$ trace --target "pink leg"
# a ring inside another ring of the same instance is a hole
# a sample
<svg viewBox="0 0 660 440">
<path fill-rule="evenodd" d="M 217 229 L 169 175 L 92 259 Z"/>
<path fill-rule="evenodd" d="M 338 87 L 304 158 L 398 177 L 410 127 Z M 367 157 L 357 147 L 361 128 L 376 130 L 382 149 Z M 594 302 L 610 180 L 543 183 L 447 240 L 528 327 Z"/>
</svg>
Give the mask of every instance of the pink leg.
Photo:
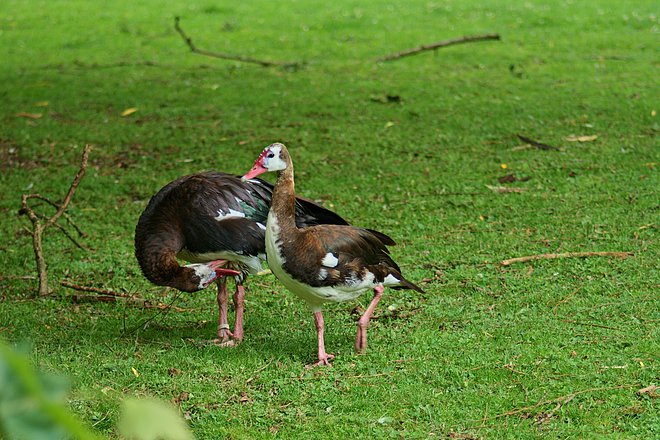
<svg viewBox="0 0 660 440">
<path fill-rule="evenodd" d="M 236 291 L 233 297 L 236 317 L 235 318 L 235 325 L 233 335 L 235 341 L 240 343 L 243 339 L 244 333 L 243 328 L 244 298 L 245 294 L 243 286 L 240 284 L 236 284 Z"/>
<path fill-rule="evenodd" d="M 229 328 L 227 312 L 228 306 L 228 295 L 226 283 L 226 279 L 224 277 L 217 280 L 218 291 L 217 296 L 217 301 L 219 309 L 219 315 L 217 331 L 217 340 L 214 342 L 223 343 L 227 343 L 231 335 Z"/>
<path fill-rule="evenodd" d="M 367 309 L 358 321 L 357 335 L 355 345 L 355 349 L 357 353 L 361 353 L 367 348 L 367 329 L 370 320 L 380 299 L 385 288 L 381 285 L 377 285 L 374 289 L 374 297 Z"/>
<path fill-rule="evenodd" d="M 309 368 L 317 366 L 330 366 L 329 360 L 334 358 L 334 355 L 325 352 L 324 343 L 324 320 L 321 311 L 317 311 L 319 312 L 314 312 L 315 326 L 316 326 L 318 341 L 318 357 L 319 361 L 313 364 L 306 366 Z"/>
</svg>

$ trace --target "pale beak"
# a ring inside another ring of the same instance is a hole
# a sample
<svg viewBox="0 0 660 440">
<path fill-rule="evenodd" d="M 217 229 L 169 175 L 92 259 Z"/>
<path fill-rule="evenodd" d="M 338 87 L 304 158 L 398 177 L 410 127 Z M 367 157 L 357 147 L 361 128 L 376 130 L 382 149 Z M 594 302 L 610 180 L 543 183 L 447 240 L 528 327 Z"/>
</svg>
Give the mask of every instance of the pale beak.
<svg viewBox="0 0 660 440">
<path fill-rule="evenodd" d="M 249 172 L 248 172 L 240 179 L 244 182 L 268 171 L 268 169 L 267 169 L 261 165 L 259 161 L 257 161 Z"/>
<path fill-rule="evenodd" d="M 210 268 L 215 272 L 217 277 L 234 276 L 240 275 L 240 272 L 235 270 L 223 267 L 227 262 L 224 260 L 216 260 L 218 261 L 213 261 L 209 263 Z"/>
</svg>

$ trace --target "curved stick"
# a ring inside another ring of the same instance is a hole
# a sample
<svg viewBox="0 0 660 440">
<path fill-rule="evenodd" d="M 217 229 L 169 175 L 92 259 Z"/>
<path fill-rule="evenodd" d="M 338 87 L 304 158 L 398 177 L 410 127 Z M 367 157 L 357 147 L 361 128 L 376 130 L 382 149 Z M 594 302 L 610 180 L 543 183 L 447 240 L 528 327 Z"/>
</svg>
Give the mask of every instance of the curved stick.
<svg viewBox="0 0 660 440">
<path fill-rule="evenodd" d="M 489 34 L 470 36 L 466 36 L 442 41 L 426 45 L 422 45 L 418 47 L 406 50 L 379 58 L 375 61 L 380 62 L 390 61 L 417 54 L 425 51 L 432 50 L 453 45 L 486 40 L 500 40 L 500 35 L 496 33 Z"/>
</svg>

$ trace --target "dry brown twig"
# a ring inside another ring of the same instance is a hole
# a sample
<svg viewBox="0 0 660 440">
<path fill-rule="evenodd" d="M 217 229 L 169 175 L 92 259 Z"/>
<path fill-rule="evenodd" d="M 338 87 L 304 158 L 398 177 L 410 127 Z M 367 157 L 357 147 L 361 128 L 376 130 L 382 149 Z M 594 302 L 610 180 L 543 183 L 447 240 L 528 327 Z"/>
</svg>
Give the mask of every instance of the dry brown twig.
<svg viewBox="0 0 660 440">
<path fill-rule="evenodd" d="M 590 388 L 578 391 L 567 395 L 561 396 L 551 399 L 542 399 L 533 405 L 524 407 L 516 408 L 512 410 L 492 416 L 482 418 L 481 421 L 482 425 L 473 428 L 482 428 L 486 427 L 486 422 L 501 418 L 515 415 L 532 411 L 542 406 L 550 404 L 556 404 L 555 408 L 549 413 L 554 413 L 564 405 L 573 400 L 576 396 L 589 393 L 603 391 L 609 391 L 613 390 L 631 388 L 639 386 L 638 384 L 629 384 L 627 385 L 620 385 L 605 387 Z"/>
<path fill-rule="evenodd" d="M 561 304 L 565 303 L 569 300 L 582 289 L 582 286 L 580 286 L 567 296 L 565 297 L 557 303 L 555 305 L 552 310 L 552 312 L 555 316 L 557 313 L 557 309 Z"/>
<path fill-rule="evenodd" d="M 79 291 L 93 293 L 90 295 L 72 295 L 71 299 L 75 302 L 110 302 L 114 303 L 120 301 L 138 307 L 148 309 L 171 310 L 179 312 L 189 312 L 194 310 L 182 308 L 176 306 L 159 303 L 153 304 L 148 300 L 137 296 L 91 286 L 82 286 L 65 281 L 61 281 L 60 284 L 65 287 Z"/>
<path fill-rule="evenodd" d="M 20 214 L 27 215 L 32 223 L 33 227 L 31 234 L 33 238 L 33 247 L 34 251 L 39 283 L 39 295 L 44 296 L 49 294 L 47 274 L 47 266 L 44 255 L 42 241 L 45 230 L 56 223 L 60 217 L 64 214 L 86 170 L 89 153 L 91 149 L 91 145 L 86 145 L 82 154 L 81 164 L 77 174 L 71 184 L 68 191 L 61 204 L 56 204 L 40 194 L 23 194 L 21 200 L 21 207 Z M 28 203 L 29 199 L 37 199 L 45 201 L 54 206 L 57 206 L 57 211 L 43 222 L 40 217 Z"/>
<path fill-rule="evenodd" d="M 508 266 L 517 263 L 526 262 L 544 259 L 573 258 L 602 257 L 613 257 L 625 259 L 629 256 L 633 256 L 634 252 L 570 252 L 566 253 L 552 253 L 533 255 L 508 259 L 499 262 L 501 266 Z"/>
<path fill-rule="evenodd" d="M 61 281 L 60 284 L 65 287 L 73 289 L 78 291 L 89 292 L 109 296 L 128 298 L 133 297 L 128 294 L 90 286 L 83 286 L 72 283 L 65 281 Z"/>
<path fill-rule="evenodd" d="M 300 63 L 294 62 L 271 61 L 263 60 L 237 55 L 215 52 L 197 48 L 194 44 L 191 38 L 187 36 L 187 35 L 180 26 L 180 17 L 176 15 L 174 27 L 189 48 L 191 52 L 210 57 L 243 62 L 258 64 L 264 67 L 278 67 L 295 68 L 300 66 Z"/>
<path fill-rule="evenodd" d="M 408 56 L 414 55 L 425 51 L 432 50 L 453 45 L 474 42 L 488 40 L 500 40 L 500 35 L 496 33 L 490 33 L 492 34 L 487 34 L 471 36 L 465 36 L 438 42 L 426 45 L 422 45 L 415 48 L 402 51 L 382 57 L 376 60 L 378 62 L 383 62 L 395 60 Z"/>
<path fill-rule="evenodd" d="M 560 149 L 559 148 L 537 141 L 519 134 L 515 135 L 521 140 L 527 144 L 531 145 L 539 149 L 544 150 L 554 150 L 558 151 Z"/>
<path fill-rule="evenodd" d="M 62 212 L 62 216 L 67 220 L 68 224 L 74 228 L 80 237 L 87 238 L 88 234 L 81 230 L 73 221 L 71 217 L 66 212 Z M 49 199 L 38 194 L 33 194 L 33 198 L 41 200 L 49 204 L 57 210 L 60 209 L 60 205 L 54 202 Z"/>
</svg>

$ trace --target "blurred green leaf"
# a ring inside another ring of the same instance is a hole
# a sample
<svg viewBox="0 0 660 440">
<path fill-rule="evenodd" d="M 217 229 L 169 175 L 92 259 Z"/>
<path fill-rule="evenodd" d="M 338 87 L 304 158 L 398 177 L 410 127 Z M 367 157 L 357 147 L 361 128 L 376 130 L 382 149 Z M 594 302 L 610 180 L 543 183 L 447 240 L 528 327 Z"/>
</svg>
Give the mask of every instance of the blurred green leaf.
<svg viewBox="0 0 660 440">
<path fill-rule="evenodd" d="M 119 423 L 119 430 L 122 436 L 131 440 L 193 440 L 194 438 L 185 421 L 174 407 L 164 402 L 153 399 L 128 399 L 124 401 L 121 419 Z"/>
<path fill-rule="evenodd" d="M 71 438 L 85 440 L 92 440 L 102 438 L 86 428 L 66 407 L 66 396 L 68 389 L 67 381 L 60 377 L 39 373 L 34 370 L 25 356 L 12 350 L 5 342 L 0 341 L 0 437 L 11 439 L 34 439 L 45 440 Z"/>
</svg>

